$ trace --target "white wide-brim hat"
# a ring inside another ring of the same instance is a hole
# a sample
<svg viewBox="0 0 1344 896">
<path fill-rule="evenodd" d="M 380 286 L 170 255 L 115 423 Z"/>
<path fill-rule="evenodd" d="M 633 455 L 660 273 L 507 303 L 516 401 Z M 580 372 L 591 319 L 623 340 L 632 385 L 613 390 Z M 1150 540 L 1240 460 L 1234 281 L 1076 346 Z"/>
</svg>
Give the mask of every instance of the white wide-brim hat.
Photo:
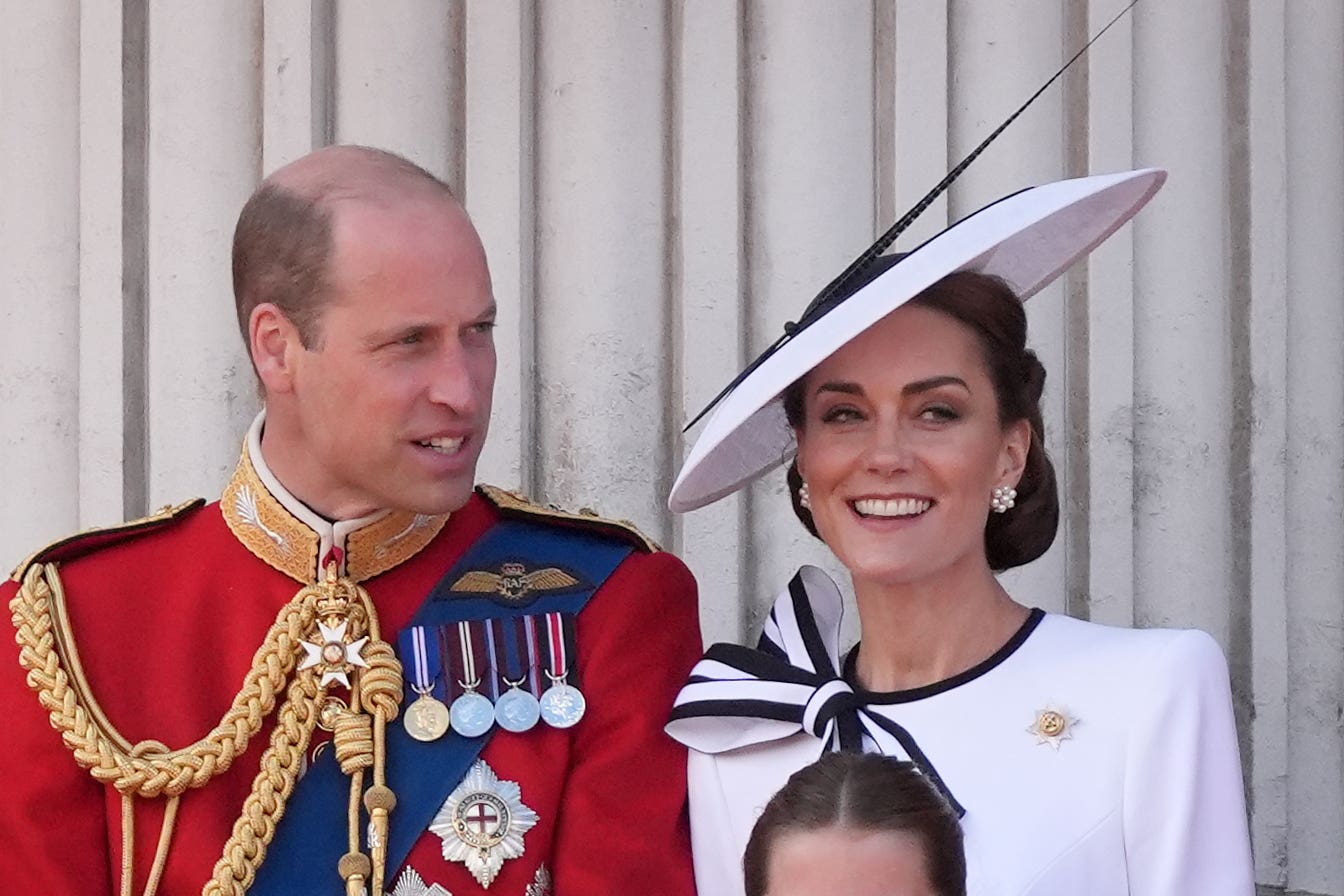
<svg viewBox="0 0 1344 896">
<path fill-rule="evenodd" d="M 1024 189 L 983 208 L 943 230 L 778 345 L 722 398 L 684 463 L 669 496 L 669 509 L 680 513 L 708 505 L 793 457 L 797 443 L 782 406 L 782 391 L 865 330 L 949 274 L 967 271 L 999 276 L 1024 300 L 1039 291 L 1121 227 L 1153 197 L 1167 178 L 1164 169 L 1147 169 L 1066 180 Z"/>
</svg>

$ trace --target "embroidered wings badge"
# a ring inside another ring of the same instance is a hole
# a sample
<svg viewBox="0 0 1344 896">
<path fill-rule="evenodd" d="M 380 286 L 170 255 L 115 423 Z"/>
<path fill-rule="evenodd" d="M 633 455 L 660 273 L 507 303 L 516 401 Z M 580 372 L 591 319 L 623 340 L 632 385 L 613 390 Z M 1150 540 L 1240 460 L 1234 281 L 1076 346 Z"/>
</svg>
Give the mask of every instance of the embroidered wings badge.
<svg viewBox="0 0 1344 896">
<path fill-rule="evenodd" d="M 530 595 L 567 590 L 580 584 L 580 579 L 565 570 L 552 566 L 530 571 L 521 562 L 503 562 L 497 571 L 475 570 L 467 572 L 452 585 L 450 590 L 454 592 L 493 594 L 511 602 L 518 602 Z"/>
</svg>

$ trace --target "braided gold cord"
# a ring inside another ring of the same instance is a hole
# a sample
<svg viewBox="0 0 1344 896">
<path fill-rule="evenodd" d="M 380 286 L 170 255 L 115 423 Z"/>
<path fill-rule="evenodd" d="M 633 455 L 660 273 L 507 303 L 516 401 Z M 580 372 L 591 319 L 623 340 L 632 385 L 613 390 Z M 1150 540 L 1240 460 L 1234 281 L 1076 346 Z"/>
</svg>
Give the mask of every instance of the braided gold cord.
<svg viewBox="0 0 1344 896">
<path fill-rule="evenodd" d="M 243 896 L 252 883 L 293 791 L 313 729 L 316 724 L 323 689 L 319 688 L 313 674 L 298 674 L 290 685 L 268 748 L 261 758 L 261 766 L 238 820 L 209 881 L 202 890 L 203 896 Z"/>
<path fill-rule="evenodd" d="M 385 783 L 385 725 L 398 716 L 402 694 L 402 668 L 391 645 L 380 638 L 375 605 L 365 589 L 345 579 L 337 582 L 334 567 L 328 570 L 327 584 L 303 587 L 280 611 L 255 656 L 238 695 L 213 732 L 189 747 L 173 750 L 156 740 L 127 745 L 85 693 L 74 644 L 62 645 L 64 593 L 55 565 L 30 567 L 10 606 L 22 666 L 28 671 L 28 682 L 79 765 L 100 782 L 114 786 L 124 797 L 124 813 L 130 814 L 132 798 L 167 796 L 173 802 L 188 789 L 199 787 L 229 767 L 274 710 L 278 692 L 286 690 L 274 730 L 241 813 L 202 896 L 243 896 L 251 885 L 295 787 L 325 693 L 315 668 L 293 674 L 301 645 L 323 613 L 343 606 L 349 643 L 367 632 L 370 637 L 361 654 L 368 667 L 358 669 L 352 689 L 352 711 L 338 718 L 335 745 L 342 770 L 351 777 L 351 852 L 342 859 L 342 873 L 351 888 L 370 879 L 380 893 L 384 878 L 387 821 L 396 799 Z M 376 828 L 373 863 L 358 850 L 359 805 L 367 769 L 372 768 L 374 785 L 364 797 Z M 162 835 L 150 886 L 156 889 L 171 836 L 171 822 Z M 342 587 L 352 587 L 356 599 L 345 604 L 331 596 Z M 131 868 L 123 867 L 123 889 L 131 884 Z M 133 838 L 133 825 L 123 822 L 123 836 Z M 134 844 L 124 850 L 129 859 Z"/>
<path fill-rule="evenodd" d="M 141 744 L 123 750 L 114 734 L 90 714 L 65 670 L 54 627 L 53 602 L 64 601 L 58 572 L 52 564 L 32 566 L 10 605 L 22 665 L 28 672 L 28 681 L 80 766 L 88 769 L 96 780 L 114 786 L 120 793 L 146 797 L 177 796 L 189 789 L 201 786 L 230 766 L 275 707 L 276 693 L 282 689 L 294 666 L 301 636 L 314 620 L 314 596 L 303 591 L 282 609 L 255 655 L 240 692 L 212 732 L 189 747 L 172 751 L 160 744 Z"/>
<path fill-rule="evenodd" d="M 366 883 L 371 884 L 373 893 L 384 893 L 389 815 L 396 803 L 395 795 L 386 785 L 386 724 L 397 717 L 403 692 L 403 670 L 391 645 L 381 639 L 377 615 L 371 598 L 365 589 L 356 585 L 355 593 L 365 610 L 369 640 L 361 654 L 367 666 L 360 671 L 352 692 L 351 709 L 358 711 L 357 721 L 347 721 L 343 736 L 340 720 L 337 727 L 337 756 L 342 768 L 352 779 L 348 814 L 350 851 L 342 860 L 340 869 L 350 895 L 364 892 Z M 370 814 L 369 857 L 360 850 L 359 828 L 361 801 Z M 373 769 L 373 786 L 364 792 L 365 769 Z M 344 751 L 340 742 L 343 737 L 345 741 Z"/>
</svg>

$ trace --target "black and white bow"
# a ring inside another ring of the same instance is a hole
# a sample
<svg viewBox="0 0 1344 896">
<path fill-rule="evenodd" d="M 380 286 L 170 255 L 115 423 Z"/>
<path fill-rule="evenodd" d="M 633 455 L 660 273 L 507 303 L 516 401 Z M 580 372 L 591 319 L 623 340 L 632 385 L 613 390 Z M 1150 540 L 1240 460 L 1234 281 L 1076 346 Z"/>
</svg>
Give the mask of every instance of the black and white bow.
<svg viewBox="0 0 1344 896">
<path fill-rule="evenodd" d="M 940 789 L 959 816 L 965 814 L 911 734 L 895 721 L 871 709 L 839 673 L 839 636 L 843 599 L 833 581 L 820 568 L 803 566 L 774 605 L 755 649 L 733 644 L 714 644 L 692 671 L 690 679 L 677 696 L 667 732 L 692 749 L 712 754 L 785 738 L 804 731 L 821 740 L 824 750 L 872 751 L 910 759 Z"/>
</svg>

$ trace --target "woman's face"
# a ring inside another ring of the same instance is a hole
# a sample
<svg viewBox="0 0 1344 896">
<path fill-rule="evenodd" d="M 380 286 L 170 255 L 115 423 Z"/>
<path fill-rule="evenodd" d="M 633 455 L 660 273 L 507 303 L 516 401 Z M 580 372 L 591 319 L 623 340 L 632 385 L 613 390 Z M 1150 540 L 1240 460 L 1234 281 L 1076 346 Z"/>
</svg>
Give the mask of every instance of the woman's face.
<svg viewBox="0 0 1344 896">
<path fill-rule="evenodd" d="M 929 880 L 926 859 L 920 841 L 910 834 L 896 831 L 859 831 L 836 827 L 787 833 L 779 837 L 771 847 L 766 874 L 767 883 L 766 896 L 938 896 Z"/>
<path fill-rule="evenodd" d="M 993 487 L 1018 483 L 1030 443 L 1030 426 L 1025 420 L 1001 427 L 993 385 L 974 333 L 952 317 L 925 307 L 907 305 L 896 310 L 820 364 L 804 380 L 804 422 L 797 432 L 799 470 L 809 489 L 811 509 L 817 531 L 858 583 L 895 584 L 916 583 L 965 564 L 986 566 L 983 537 Z"/>
</svg>

